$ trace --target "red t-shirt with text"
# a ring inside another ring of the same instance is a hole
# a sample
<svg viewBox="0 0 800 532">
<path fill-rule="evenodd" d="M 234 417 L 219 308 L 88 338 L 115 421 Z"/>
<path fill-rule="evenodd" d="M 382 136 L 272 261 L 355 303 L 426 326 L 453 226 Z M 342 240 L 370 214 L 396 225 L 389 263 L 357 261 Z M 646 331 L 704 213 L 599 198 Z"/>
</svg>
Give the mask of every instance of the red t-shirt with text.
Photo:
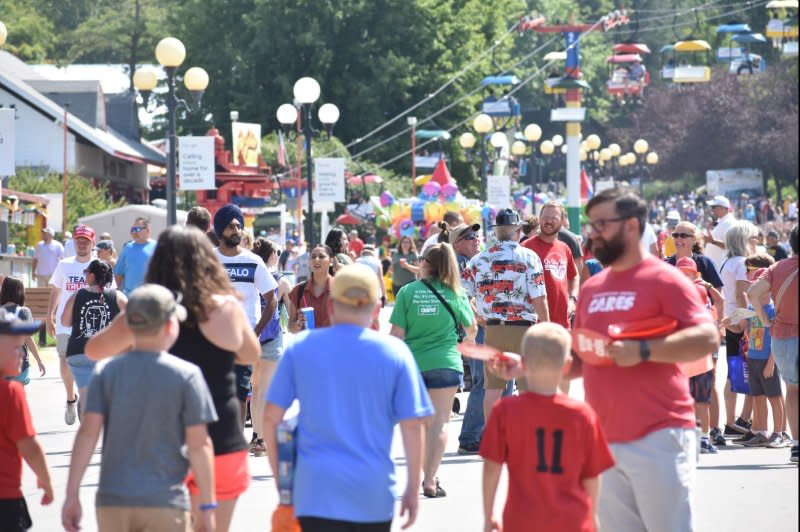
<svg viewBox="0 0 800 532">
<path fill-rule="evenodd" d="M 23 439 L 35 436 L 30 413 L 26 400 L 24 389 L 21 383 L 14 381 L 8 381 L 0 376 L 0 499 L 18 499 L 23 496 L 21 491 L 22 469 L 22 458 L 17 447 L 17 442 Z"/>
<path fill-rule="evenodd" d="M 587 402 L 594 408 L 610 442 L 617 443 L 637 440 L 655 431 L 667 428 L 695 428 L 694 404 L 689 392 L 688 380 L 677 363 L 644 362 L 630 367 L 606 366 L 583 364 L 584 389 Z M 607 268 L 586 281 L 580 292 L 575 327 L 591 329 L 606 336 L 609 324 L 628 323 L 667 315 L 677 320 L 679 329 L 713 321 L 709 310 L 701 299 L 697 289 L 678 269 L 649 254 L 638 265 L 619 273 Z"/>
<path fill-rule="evenodd" d="M 528 392 L 502 399 L 493 407 L 481 441 L 480 455 L 487 460 L 507 464 L 509 482 L 507 499 L 503 515 L 503 530 L 509 532 L 560 531 L 591 532 L 595 530 L 590 497 L 582 483 L 583 479 L 593 478 L 614 465 L 614 460 L 592 407 L 562 394 L 546 396 Z"/>
<path fill-rule="evenodd" d="M 521 245 L 537 253 L 543 265 L 544 277 L 550 320 L 569 329 L 568 310 L 569 297 L 568 288 L 568 281 L 576 277 L 577 273 L 572 253 L 568 245 L 556 239 L 553 243 L 547 243 L 537 235 L 524 241 Z"/>
</svg>

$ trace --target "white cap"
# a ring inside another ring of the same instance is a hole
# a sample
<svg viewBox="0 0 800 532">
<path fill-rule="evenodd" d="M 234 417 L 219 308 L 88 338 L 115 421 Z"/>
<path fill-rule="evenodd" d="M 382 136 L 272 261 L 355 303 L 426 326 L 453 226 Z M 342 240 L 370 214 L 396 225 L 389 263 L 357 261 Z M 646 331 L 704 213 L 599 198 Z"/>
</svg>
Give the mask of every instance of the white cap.
<svg viewBox="0 0 800 532">
<path fill-rule="evenodd" d="M 721 195 L 716 195 L 713 199 L 706 202 L 707 205 L 712 206 L 724 207 L 730 209 L 730 202 L 725 196 Z"/>
</svg>

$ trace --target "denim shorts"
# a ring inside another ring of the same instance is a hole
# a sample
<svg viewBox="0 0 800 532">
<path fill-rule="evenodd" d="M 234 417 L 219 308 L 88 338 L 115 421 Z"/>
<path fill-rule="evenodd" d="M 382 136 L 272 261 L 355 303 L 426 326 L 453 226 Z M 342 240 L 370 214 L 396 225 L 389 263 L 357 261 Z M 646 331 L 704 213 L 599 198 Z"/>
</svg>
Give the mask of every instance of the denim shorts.
<svg viewBox="0 0 800 532">
<path fill-rule="evenodd" d="M 798 385 L 798 336 L 781 339 L 771 338 L 771 349 L 777 366 L 783 379 L 787 384 Z"/>
<path fill-rule="evenodd" d="M 422 372 L 422 377 L 427 389 L 436 389 L 463 386 L 463 372 L 459 372 L 455 370 L 447 368 L 440 369 L 435 369 Z"/>
<path fill-rule="evenodd" d="M 283 353 L 283 334 L 279 333 L 277 337 L 265 343 L 261 343 L 261 359 L 271 361 L 279 361 Z"/>
<path fill-rule="evenodd" d="M 78 388 L 86 388 L 88 385 L 96 362 L 90 359 L 84 354 L 77 354 L 66 357 L 67 362 L 76 384 Z"/>
<path fill-rule="evenodd" d="M 238 400 L 242 402 L 247 400 L 251 390 L 251 378 L 253 369 L 251 365 L 243 365 L 235 364 L 234 367 L 236 379 L 236 392 Z"/>
</svg>

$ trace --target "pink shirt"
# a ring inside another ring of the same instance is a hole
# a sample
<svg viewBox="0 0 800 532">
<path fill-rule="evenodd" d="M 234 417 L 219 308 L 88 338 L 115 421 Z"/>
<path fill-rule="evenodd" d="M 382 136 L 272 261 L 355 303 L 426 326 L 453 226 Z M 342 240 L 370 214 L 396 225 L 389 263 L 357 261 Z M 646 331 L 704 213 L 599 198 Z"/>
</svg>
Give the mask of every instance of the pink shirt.
<svg viewBox="0 0 800 532">
<path fill-rule="evenodd" d="M 772 338 L 784 339 L 798 336 L 798 281 L 797 275 L 785 291 L 780 302 L 776 301 L 778 292 L 786 279 L 792 272 L 798 270 L 798 256 L 796 255 L 790 258 L 779 261 L 770 267 L 764 277 L 770 284 L 770 290 L 773 301 L 781 306 L 775 308 L 776 314 L 771 331 Z"/>
<path fill-rule="evenodd" d="M 695 427 L 694 404 L 689 392 L 688 380 L 677 363 L 644 362 L 631 367 L 605 366 L 583 364 L 583 371 L 586 400 L 594 408 L 610 442 L 617 443 L 634 441 L 663 428 L 691 428 Z M 641 263 L 623 272 L 615 272 L 608 268 L 587 280 L 580 291 L 575 327 L 590 329 L 606 335 L 609 325 L 644 320 L 666 315 L 677 320 L 680 329 L 712 321 L 712 316 L 702 301 L 696 288 L 679 270 L 653 256 L 647 256 Z"/>
</svg>

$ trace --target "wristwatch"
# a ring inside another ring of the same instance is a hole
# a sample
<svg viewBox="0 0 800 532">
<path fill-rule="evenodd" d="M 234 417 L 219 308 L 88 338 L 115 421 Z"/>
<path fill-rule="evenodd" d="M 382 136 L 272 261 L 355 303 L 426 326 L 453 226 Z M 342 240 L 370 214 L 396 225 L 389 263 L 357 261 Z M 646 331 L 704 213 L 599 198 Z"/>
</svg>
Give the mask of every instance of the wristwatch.
<svg viewBox="0 0 800 532">
<path fill-rule="evenodd" d="M 650 359 L 651 353 L 648 343 L 645 341 L 640 341 L 639 343 L 640 353 L 640 357 L 642 362 L 646 362 Z"/>
<path fill-rule="evenodd" d="M 570 295 L 568 299 L 577 302 L 578 300 L 577 296 L 573 295 Z"/>
</svg>

